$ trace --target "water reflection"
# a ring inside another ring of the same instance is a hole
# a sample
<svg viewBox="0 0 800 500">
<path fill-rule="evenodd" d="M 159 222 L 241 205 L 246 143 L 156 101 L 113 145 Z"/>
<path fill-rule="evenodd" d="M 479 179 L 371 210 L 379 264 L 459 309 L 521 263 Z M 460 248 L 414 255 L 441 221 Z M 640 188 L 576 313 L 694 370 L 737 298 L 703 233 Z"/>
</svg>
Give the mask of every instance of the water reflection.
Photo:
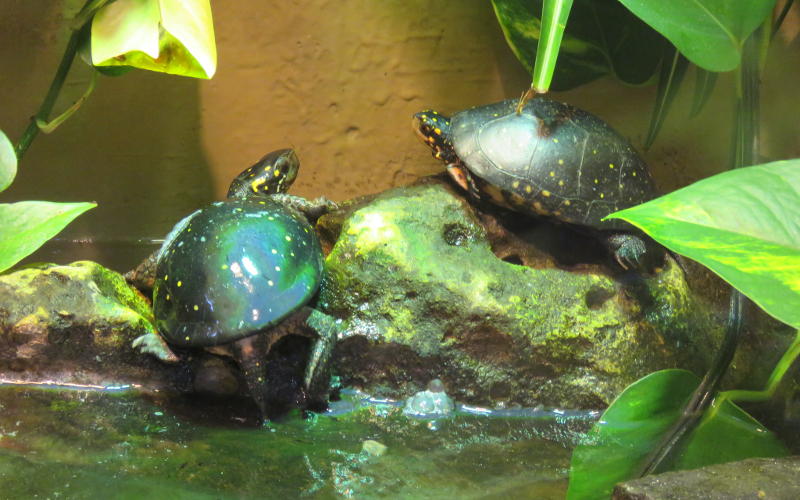
<svg viewBox="0 0 800 500">
<path fill-rule="evenodd" d="M 0 388 L 0 490 L 6 498 L 56 497 L 79 498 L 138 498 L 148 496 L 176 498 L 310 497 L 317 498 L 422 498 L 443 497 L 476 498 L 510 495 L 528 498 L 564 498 L 570 450 L 597 416 L 590 413 L 537 410 L 504 410 L 483 415 L 460 405 L 451 416 L 436 419 L 410 418 L 403 414 L 401 402 L 374 399 L 356 391 L 347 391 L 328 413 L 304 420 L 296 415 L 262 429 L 243 425 L 229 409 L 221 407 L 216 415 L 208 404 L 200 415 L 197 406 L 176 407 L 174 399 L 159 399 L 158 395 L 143 397 L 133 393 L 4 386 Z M 186 418 L 194 410 L 196 418 Z"/>
</svg>

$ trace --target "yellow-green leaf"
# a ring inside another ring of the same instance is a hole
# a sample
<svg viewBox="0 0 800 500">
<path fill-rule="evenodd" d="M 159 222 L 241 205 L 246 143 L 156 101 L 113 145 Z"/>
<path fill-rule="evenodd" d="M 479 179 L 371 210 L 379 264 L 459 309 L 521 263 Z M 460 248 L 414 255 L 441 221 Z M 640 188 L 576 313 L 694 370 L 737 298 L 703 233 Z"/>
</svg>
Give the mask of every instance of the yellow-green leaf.
<svg viewBox="0 0 800 500">
<path fill-rule="evenodd" d="M 800 160 L 789 160 L 733 170 L 703 180 L 684 188 L 641 205 L 617 212 L 608 217 L 623 219 L 640 228 L 664 246 L 702 263 L 752 300 L 772 316 L 796 328 L 800 328 L 800 215 Z"/>
<path fill-rule="evenodd" d="M 0 130 L 0 192 L 6 189 L 13 181 L 16 175 L 17 169 L 17 158 L 13 144 L 11 142 L 2 130 Z"/>
<path fill-rule="evenodd" d="M 628 9 L 671 41 L 687 59 L 706 70 L 719 72 L 733 70 L 739 65 L 743 43 L 747 38 L 770 14 L 775 4 L 775 0 L 618 0 Z"/>
<path fill-rule="evenodd" d="M 71 203 L 60 203 L 40 201 L 24 201 L 10 204 L 0 204 L 0 272 L 6 270 L 37 249 L 48 240 L 57 234 L 75 218 L 84 212 L 96 206 L 96 204 L 87 202 Z"/>
<path fill-rule="evenodd" d="M 93 19 L 91 38 L 92 63 L 96 66 L 130 66 L 148 70 L 201 78 L 211 78 L 216 70 L 216 51 L 210 5 L 208 0 L 117 0 L 99 10 Z"/>
</svg>

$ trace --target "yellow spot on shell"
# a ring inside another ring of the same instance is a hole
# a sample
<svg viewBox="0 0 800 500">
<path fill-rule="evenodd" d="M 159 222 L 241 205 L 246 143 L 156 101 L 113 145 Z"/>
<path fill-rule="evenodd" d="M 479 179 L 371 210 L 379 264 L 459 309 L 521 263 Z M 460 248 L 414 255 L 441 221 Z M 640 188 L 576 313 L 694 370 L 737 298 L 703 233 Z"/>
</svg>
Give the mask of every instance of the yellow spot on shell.
<svg viewBox="0 0 800 500">
<path fill-rule="evenodd" d="M 262 178 L 258 178 L 251 183 L 251 189 L 256 192 L 257 192 L 260 186 L 266 182 L 266 179 Z"/>
<path fill-rule="evenodd" d="M 610 163 L 609 166 L 610 169 L 614 169 L 615 167 L 613 163 Z"/>
<path fill-rule="evenodd" d="M 570 206 L 571 204 L 570 200 L 565 200 L 564 202 L 564 206 Z"/>
<path fill-rule="evenodd" d="M 441 135 L 442 131 L 440 130 L 442 129 L 436 128 L 435 127 L 434 132 L 437 135 Z"/>
<path fill-rule="evenodd" d="M 553 138 L 553 142 L 556 143 L 558 143 L 559 142 L 557 138 Z"/>
<path fill-rule="evenodd" d="M 593 154 L 597 154 L 597 150 L 593 150 L 592 152 Z"/>
<path fill-rule="evenodd" d="M 226 270 L 228 269 L 228 265 L 227 264 L 223 264 L 221 267 L 222 270 Z"/>
<path fill-rule="evenodd" d="M 599 196 L 602 200 L 604 197 L 604 193 L 600 193 Z"/>
<path fill-rule="evenodd" d="M 285 235 L 285 240 L 289 242 L 291 241 L 291 237 L 287 235 L 286 237 Z"/>
<path fill-rule="evenodd" d="M 555 173 L 556 172 L 552 171 L 548 174 L 552 177 L 555 177 Z"/>
<path fill-rule="evenodd" d="M 599 184 L 599 179 L 594 179 L 594 183 L 596 184 Z"/>
<path fill-rule="evenodd" d="M 179 280 L 177 283 L 177 286 L 180 287 L 182 286 L 182 281 Z"/>
<path fill-rule="evenodd" d="M 636 170 L 635 172 L 634 170 L 632 173 L 632 177 L 633 176 L 635 177 L 637 174 Z"/>
<path fill-rule="evenodd" d="M 564 164 L 564 160 L 563 159 L 559 159 L 558 162 L 559 165 L 563 165 Z"/>
<path fill-rule="evenodd" d="M 199 306 L 198 305 L 194 305 L 193 308 L 194 311 L 198 311 L 199 310 Z"/>
<path fill-rule="evenodd" d="M 532 186 L 528 185 L 526 185 L 524 189 L 525 189 L 526 193 L 531 193 L 532 191 Z"/>
<path fill-rule="evenodd" d="M 516 189 L 517 188 L 519 187 L 520 183 L 519 181 L 515 181 L 512 183 L 512 187 Z"/>
<path fill-rule="evenodd" d="M 165 300 L 169 301 L 170 300 L 170 296 L 168 293 L 165 298 Z"/>
<path fill-rule="evenodd" d="M 545 197 L 549 197 L 551 194 L 548 190 L 544 190 L 540 193 Z"/>
<path fill-rule="evenodd" d="M 559 186 L 564 186 L 564 182 L 563 180 L 559 180 L 558 183 Z"/>
<path fill-rule="evenodd" d="M 186 342 L 190 341 L 190 337 L 188 336 L 186 336 L 185 339 L 185 341 L 188 341 Z"/>
<path fill-rule="evenodd" d="M 274 174 L 275 177 L 279 176 L 281 172 L 280 171 L 279 169 L 275 169 Z"/>
</svg>

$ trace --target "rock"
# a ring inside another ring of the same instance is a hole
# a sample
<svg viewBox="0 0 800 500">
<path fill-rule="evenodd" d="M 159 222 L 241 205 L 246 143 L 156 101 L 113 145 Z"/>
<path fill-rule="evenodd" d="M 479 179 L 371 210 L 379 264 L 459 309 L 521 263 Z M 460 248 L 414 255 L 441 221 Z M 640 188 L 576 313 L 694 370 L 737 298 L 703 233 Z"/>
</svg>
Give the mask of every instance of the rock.
<svg viewBox="0 0 800 500">
<path fill-rule="evenodd" d="M 783 458 L 757 458 L 723 464 L 714 465 L 692 470 L 670 472 L 648 476 L 616 485 L 613 494 L 613 500 L 666 500 L 670 499 L 693 500 L 733 500 L 742 499 L 797 500 L 800 496 L 800 456 Z"/>
<path fill-rule="evenodd" d="M 157 387 L 171 384 L 173 372 L 166 366 L 136 352 L 131 347 L 131 341 L 138 336 L 154 332 L 152 313 L 148 301 L 135 289 L 127 284 L 122 276 L 93 262 L 81 261 L 66 265 L 44 264 L 28 266 L 0 276 L 0 337 L 2 341 L 0 352 L 0 377 L 8 381 L 51 381 L 59 383 L 82 384 L 106 386 L 129 383 L 146 384 Z"/>
<path fill-rule="evenodd" d="M 340 341 L 336 349 L 336 370 L 345 384 L 355 384 L 371 394 L 397 398 L 422 390 L 429 379 L 442 378 L 455 400 L 477 404 L 596 408 L 606 406 L 626 385 L 655 370 L 678 366 L 702 372 L 713 353 L 707 346 L 716 344 L 721 330 L 693 300 L 680 269 L 669 260 L 666 269 L 650 277 L 622 275 L 615 278 L 603 262 L 567 263 L 568 270 L 553 266 L 565 263 L 506 231 L 500 250 L 507 262 L 495 255 L 486 231 L 498 233 L 497 222 L 489 223 L 444 184 L 431 182 L 421 185 L 390 190 L 365 203 L 356 205 L 341 226 L 339 237 L 328 256 L 318 306 L 349 323 L 352 335 Z M 596 243 L 592 237 L 577 237 L 567 247 L 587 254 Z M 527 218 L 527 225 L 536 226 L 537 222 Z M 567 231 L 556 227 L 551 234 Z"/>
<path fill-rule="evenodd" d="M 374 457 L 378 457 L 384 455 L 389 448 L 385 445 L 375 440 L 366 440 L 362 442 L 362 452 Z"/>
</svg>

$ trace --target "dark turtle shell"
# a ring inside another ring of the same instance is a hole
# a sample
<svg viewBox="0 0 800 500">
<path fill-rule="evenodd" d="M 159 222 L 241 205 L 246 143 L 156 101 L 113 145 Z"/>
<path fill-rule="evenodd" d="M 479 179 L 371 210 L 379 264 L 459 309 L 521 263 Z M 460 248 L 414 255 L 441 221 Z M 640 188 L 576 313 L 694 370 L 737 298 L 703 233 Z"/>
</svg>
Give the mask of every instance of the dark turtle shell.
<svg viewBox="0 0 800 500">
<path fill-rule="evenodd" d="M 168 236 L 159 253 L 153 299 L 157 328 L 170 344 L 197 347 L 228 343 L 256 333 L 279 322 L 310 300 L 317 290 L 321 277 L 323 255 L 316 234 L 303 216 L 269 198 L 257 200 L 230 200 L 216 203 L 195 212 L 179 222 Z"/>
<path fill-rule="evenodd" d="M 450 131 L 453 146 L 458 157 L 477 180 L 478 189 L 497 203 L 530 214 L 552 216 L 567 222 L 603 229 L 631 229 L 621 220 L 600 221 L 603 217 L 617 210 L 639 204 L 656 196 L 656 189 L 648 168 L 627 140 L 594 115 L 569 105 L 542 98 L 534 98 L 527 103 L 519 115 L 515 111 L 517 100 L 508 100 L 459 112 L 451 118 Z"/>
</svg>

